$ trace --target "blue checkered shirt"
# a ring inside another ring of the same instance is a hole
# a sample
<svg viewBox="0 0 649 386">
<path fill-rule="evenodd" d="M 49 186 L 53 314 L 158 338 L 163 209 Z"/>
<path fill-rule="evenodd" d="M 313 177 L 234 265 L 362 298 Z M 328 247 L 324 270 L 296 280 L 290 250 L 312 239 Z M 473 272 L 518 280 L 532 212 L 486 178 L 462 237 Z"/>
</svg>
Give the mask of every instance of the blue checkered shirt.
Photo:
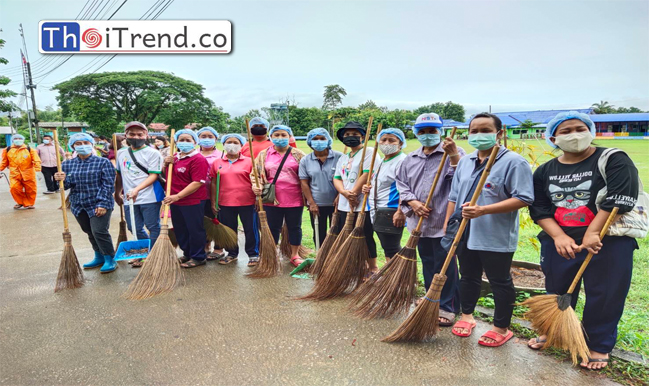
<svg viewBox="0 0 649 386">
<path fill-rule="evenodd" d="M 77 217 L 82 210 L 86 211 L 89 217 L 93 217 L 95 209 L 99 207 L 109 210 L 113 209 L 114 205 L 113 192 L 114 194 L 115 169 L 112 164 L 108 159 L 92 155 L 85 159 L 78 157 L 66 161 L 62 163 L 62 171 L 66 173 L 66 178 L 64 182 L 65 189 L 71 189 L 69 195 L 72 213 Z"/>
</svg>

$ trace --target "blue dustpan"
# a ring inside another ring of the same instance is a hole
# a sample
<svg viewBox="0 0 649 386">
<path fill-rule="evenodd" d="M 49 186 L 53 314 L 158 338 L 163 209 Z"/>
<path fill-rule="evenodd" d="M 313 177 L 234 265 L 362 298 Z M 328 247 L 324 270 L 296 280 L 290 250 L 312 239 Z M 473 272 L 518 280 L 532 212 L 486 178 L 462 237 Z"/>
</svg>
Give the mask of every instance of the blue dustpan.
<svg viewBox="0 0 649 386">
<path fill-rule="evenodd" d="M 137 232 L 131 232 L 135 240 L 121 242 L 118 247 L 115 257 L 115 261 L 137 259 L 143 259 L 147 257 L 151 247 L 150 243 L 151 243 L 150 239 L 138 240 L 137 237 Z M 132 198 L 129 201 L 130 208 L 129 212 L 130 216 L 129 215 L 131 230 L 135 230 L 134 206 L 134 202 Z M 128 251 L 142 249 L 146 248 L 146 253 L 132 254 Z"/>
</svg>

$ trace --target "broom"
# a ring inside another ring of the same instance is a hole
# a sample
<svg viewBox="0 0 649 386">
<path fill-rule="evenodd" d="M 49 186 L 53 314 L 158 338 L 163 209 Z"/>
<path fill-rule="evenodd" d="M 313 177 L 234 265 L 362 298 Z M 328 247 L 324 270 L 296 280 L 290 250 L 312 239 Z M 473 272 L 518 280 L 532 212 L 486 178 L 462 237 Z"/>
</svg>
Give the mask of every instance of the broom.
<svg viewBox="0 0 649 386">
<path fill-rule="evenodd" d="M 124 215 L 124 211 L 123 204 L 119 204 L 120 213 L 119 232 L 116 243 L 115 250 L 117 250 L 120 243 L 123 242 L 128 241 L 127 232 L 127 226 Z M 113 145 L 113 149 L 115 157 L 115 162 L 117 162 L 117 145 L 116 134 L 114 134 L 112 139 Z M 118 191 L 114 193 L 119 194 Z M 116 178 L 120 178 L 118 175 Z"/>
<path fill-rule="evenodd" d="M 351 310 L 360 317 L 370 319 L 380 317 L 391 317 L 398 313 L 406 313 L 414 298 L 417 285 L 417 259 L 416 248 L 420 238 L 424 217 L 420 217 L 417 225 L 404 247 L 382 267 L 380 271 L 374 275 L 358 289 L 350 306 Z M 431 201 L 449 153 L 444 152 L 425 203 L 425 207 L 430 207 Z M 449 136 L 453 138 L 457 130 L 455 126 Z"/>
<path fill-rule="evenodd" d="M 149 253 L 140 271 L 123 295 L 126 299 L 133 300 L 141 300 L 172 291 L 183 279 L 183 275 L 175 248 L 172 244 L 168 234 L 169 205 L 164 204 L 164 215 L 159 236 Z M 166 193 L 167 197 L 171 195 L 171 188 L 173 164 L 168 166 L 167 177 L 167 186 Z M 174 155 L 174 140 L 175 130 L 171 129 L 171 135 L 170 154 Z"/>
<path fill-rule="evenodd" d="M 317 300 L 324 300 L 344 295 L 350 291 L 355 290 L 362 282 L 368 270 L 367 261 L 369 258 L 369 252 L 365 238 L 364 227 L 366 218 L 365 213 L 369 194 L 365 194 L 363 200 L 361 210 L 357 218 L 355 226 L 349 236 L 342 244 L 338 251 L 329 258 L 325 267 L 316 281 L 313 289 L 307 298 Z M 368 174 L 369 175 L 366 186 L 369 186 L 376 157 L 378 148 L 378 142 L 374 149 L 372 158 Z M 377 139 L 382 125 L 378 124 Z"/>
<path fill-rule="evenodd" d="M 251 273 L 246 275 L 253 278 L 266 278 L 278 275 L 281 266 L 277 252 L 277 247 L 269 227 L 266 213 L 261 196 L 257 196 L 259 211 L 258 212 L 260 224 L 260 231 L 261 235 L 260 239 L 259 258 L 259 263 Z M 246 125 L 252 163 L 252 167 L 256 185 L 259 188 L 261 188 L 260 179 L 255 163 L 252 138 L 248 119 L 246 119 Z"/>
<path fill-rule="evenodd" d="M 292 256 L 291 246 L 289 240 L 289 232 L 286 224 L 284 224 L 281 231 L 280 240 L 280 252 L 285 258 L 290 259 Z M 303 259 L 308 257 L 311 252 L 307 248 L 302 245 L 300 245 L 298 249 L 298 255 Z"/>
<path fill-rule="evenodd" d="M 236 231 L 221 223 L 217 218 L 211 219 L 205 215 L 204 220 L 204 229 L 205 227 L 208 242 L 213 242 L 220 247 L 226 249 L 235 248 L 238 244 L 238 236 Z M 216 181 L 215 204 L 218 213 L 218 205 L 220 182 L 220 172 L 217 171 Z M 210 206 L 210 201 L 206 204 Z"/>
<path fill-rule="evenodd" d="M 436 335 L 439 329 L 439 303 L 442 289 L 445 283 L 446 279 L 445 273 L 454 255 L 460 240 L 468 223 L 469 219 L 463 218 L 446 258 L 444 264 L 439 273 L 434 275 L 433 281 L 424 298 L 427 301 L 422 301 L 402 324 L 393 332 L 381 341 L 387 342 L 416 341 L 423 341 Z M 469 205 L 474 206 L 477 201 L 499 151 L 499 146 L 494 146 Z"/>
<path fill-rule="evenodd" d="M 54 292 L 64 289 L 68 289 L 79 288 L 83 285 L 85 280 L 75 252 L 71 242 L 71 235 L 69 229 L 67 210 L 62 209 L 64 229 L 63 233 L 64 247 L 55 286 Z M 66 200 L 63 180 L 59 182 L 59 188 L 62 208 L 66 207 Z M 53 136 L 55 140 L 55 151 L 58 156 L 60 154 L 57 130 L 53 130 Z M 61 158 L 56 156 L 58 173 L 62 171 L 61 162 Z"/>
<path fill-rule="evenodd" d="M 340 231 L 339 220 L 340 215 L 336 206 L 333 214 L 330 227 L 327 232 L 327 234 L 319 249 L 317 250 L 315 262 L 311 268 L 311 273 L 315 279 L 321 273 L 327 256 L 330 254 L 332 246 L 333 246 Z"/>
<path fill-rule="evenodd" d="M 560 295 L 541 295 L 530 298 L 520 304 L 529 307 L 529 311 L 525 313 L 525 317 L 531 322 L 533 328 L 541 335 L 547 335 L 546 341 L 543 348 L 553 346 L 570 352 L 573 364 L 578 364 L 578 357 L 588 361 L 589 351 L 581 324 L 571 304 L 572 295 L 584 272 L 593 256 L 592 252 L 588 253 L 566 294 Z M 600 240 L 604 238 L 616 216 L 619 208 L 615 207 L 611 212 L 605 224 L 600 233 Z"/>
</svg>

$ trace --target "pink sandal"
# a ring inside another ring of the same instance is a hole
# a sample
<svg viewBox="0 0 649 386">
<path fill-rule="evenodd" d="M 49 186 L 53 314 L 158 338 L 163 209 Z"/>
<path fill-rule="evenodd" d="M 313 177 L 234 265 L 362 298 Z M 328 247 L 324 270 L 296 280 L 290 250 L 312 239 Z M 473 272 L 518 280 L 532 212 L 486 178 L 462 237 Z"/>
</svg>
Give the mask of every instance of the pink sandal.
<svg viewBox="0 0 649 386">
<path fill-rule="evenodd" d="M 297 267 L 305 261 L 299 256 L 295 256 L 290 259 L 291 264 Z"/>
<path fill-rule="evenodd" d="M 489 338 L 496 341 L 488 343 L 483 341 L 479 341 L 478 344 L 488 347 L 498 347 L 502 345 L 506 342 L 513 337 L 513 333 L 510 329 L 505 335 L 503 335 L 492 330 L 490 330 L 483 334 L 482 337 Z"/>
<path fill-rule="evenodd" d="M 469 337 L 472 333 L 473 328 L 475 328 L 477 324 L 476 322 L 471 323 L 464 321 L 460 320 L 453 325 L 452 332 L 455 335 L 461 337 Z M 455 331 L 456 328 L 463 329 L 468 329 L 468 333 L 464 334 L 465 333 L 460 333 Z"/>
</svg>

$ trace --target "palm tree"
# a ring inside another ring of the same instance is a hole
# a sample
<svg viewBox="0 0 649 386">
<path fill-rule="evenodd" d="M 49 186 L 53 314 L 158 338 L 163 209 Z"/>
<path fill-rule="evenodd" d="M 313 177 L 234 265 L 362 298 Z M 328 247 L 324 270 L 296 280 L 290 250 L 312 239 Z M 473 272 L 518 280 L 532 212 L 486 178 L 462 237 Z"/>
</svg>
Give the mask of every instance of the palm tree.
<svg viewBox="0 0 649 386">
<path fill-rule="evenodd" d="M 613 105 L 610 105 L 609 102 L 601 100 L 600 103 L 594 103 L 591 107 L 596 114 L 607 114 L 614 113 L 615 110 Z"/>
</svg>

